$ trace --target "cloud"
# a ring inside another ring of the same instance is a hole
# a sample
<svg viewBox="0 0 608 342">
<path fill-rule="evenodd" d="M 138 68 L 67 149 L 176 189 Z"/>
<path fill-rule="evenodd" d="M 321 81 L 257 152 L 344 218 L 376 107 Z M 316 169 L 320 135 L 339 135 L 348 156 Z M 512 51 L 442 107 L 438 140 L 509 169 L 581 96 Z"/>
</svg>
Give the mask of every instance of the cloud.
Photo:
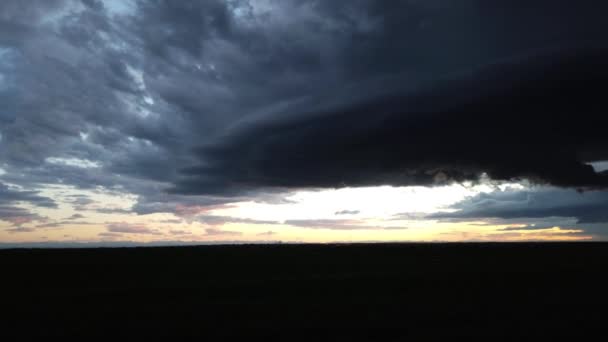
<svg viewBox="0 0 608 342">
<path fill-rule="evenodd" d="M 277 221 L 263 220 L 258 220 L 247 218 L 232 217 L 228 216 L 210 215 L 203 215 L 196 217 L 197 221 L 203 224 L 208 225 L 215 226 L 219 226 L 230 223 L 234 223 L 260 225 L 271 225 L 277 224 L 281 223 Z"/>
<path fill-rule="evenodd" d="M 106 225 L 107 231 L 111 233 L 139 234 L 145 234 L 158 235 L 163 234 L 156 229 L 152 229 L 142 224 L 137 224 L 122 222 L 116 222 L 114 223 L 110 223 Z"/>
<path fill-rule="evenodd" d="M 342 210 L 334 213 L 334 215 L 355 215 L 360 213 L 360 211 L 358 210 Z"/>
<path fill-rule="evenodd" d="M 522 225 L 510 226 L 500 229 L 497 230 L 500 231 L 537 231 L 548 230 L 556 228 L 562 229 L 563 228 L 553 225 L 547 225 L 529 224 L 527 225 Z M 576 228 L 571 229 L 576 231 Z M 563 230 L 570 230 L 567 228 Z"/>
<path fill-rule="evenodd" d="M 357 220 L 339 219 L 299 219 L 297 220 L 286 220 L 284 224 L 296 227 L 312 229 L 323 229 L 346 230 L 356 230 L 363 229 L 361 230 L 376 229 L 381 229 L 383 227 L 366 225 L 365 222 Z"/>
<path fill-rule="evenodd" d="M 47 223 L 36 225 L 35 229 L 36 228 L 59 228 L 63 226 L 66 222 L 49 222 L 51 223 Z"/>
<path fill-rule="evenodd" d="M 139 215 L 143 215 L 160 212 L 171 213 L 181 218 L 185 218 L 189 219 L 198 215 L 200 215 L 215 209 L 227 208 L 229 203 L 235 199 L 228 200 L 224 198 L 211 197 L 207 196 L 184 196 L 167 194 L 162 191 L 165 189 L 156 189 L 157 193 L 151 194 L 145 194 L 139 197 L 137 202 L 131 210 Z"/>
<path fill-rule="evenodd" d="M 123 237 L 123 235 L 119 233 L 109 232 L 101 232 L 96 235 L 103 238 L 111 238 L 109 239 L 119 238 Z"/>
<path fill-rule="evenodd" d="M 559 230 L 555 231 L 539 231 L 535 234 L 518 232 L 508 232 L 488 234 L 478 241 L 543 241 L 551 240 L 551 239 L 559 241 L 573 240 L 574 241 L 589 240 L 589 235 L 585 235 L 585 233 L 580 231 L 564 230 Z"/>
<path fill-rule="evenodd" d="M 205 229 L 205 235 L 210 236 L 227 236 L 225 235 L 232 236 L 239 236 L 243 234 L 243 232 L 222 230 L 214 228 L 209 228 Z"/>
<path fill-rule="evenodd" d="M 132 211 L 140 215 L 165 212 L 188 218 L 203 214 L 211 208 L 241 201 L 284 202 L 277 191 L 303 187 L 324 188 L 384 184 L 433 184 L 477 178 L 483 171 L 496 179 L 528 178 L 562 187 L 602 188 L 607 180 L 584 162 L 606 159 L 605 117 L 592 111 L 606 112 L 601 91 L 606 80 L 605 39 L 608 23 L 604 17 L 608 4 L 575 2 L 495 0 L 490 6 L 483 0 L 373 1 L 274 1 L 266 7 L 249 1 L 200 0 L 196 1 L 136 1 L 128 11 L 115 11 L 106 2 L 61 0 L 3 0 L 0 4 L 0 156 L 3 182 L 21 186 L 20 195 L 0 184 L 0 205 L 14 207 L 17 201 L 52 209 L 56 205 L 36 191 L 57 185 L 90 190 L 116 191 L 137 196 Z M 86 198 L 74 200 L 75 209 L 91 209 Z M 578 49 L 579 42 L 588 42 L 599 49 Z"/>
<path fill-rule="evenodd" d="M 127 185 L 130 178 L 174 182 L 179 167 L 187 166 L 191 160 L 190 148 L 213 139 L 214 134 L 244 118 L 289 107 L 287 111 L 302 110 L 292 105 L 314 104 L 320 95 L 333 98 L 340 94 L 343 102 L 355 103 L 370 90 L 356 85 L 370 82 L 378 88 L 385 88 L 386 75 L 404 75 L 406 88 L 415 87 L 421 82 L 453 71 L 464 70 L 538 47 L 603 36 L 605 22 L 601 16 L 601 8 L 578 4 L 559 4 L 545 0 L 535 1 L 535 6 L 516 4 L 505 0 L 488 7 L 479 1 L 452 2 L 446 1 L 379 3 L 369 0 L 336 4 L 289 0 L 274 3 L 262 12 L 246 2 L 229 2 L 217 0 L 193 1 L 184 4 L 165 1 L 138 2 L 128 16 L 116 15 L 96 1 L 81 7 L 70 1 L 24 2 L 8 0 L 3 2 L 4 25 L 15 30 L 3 30 L 10 51 L 4 72 L 13 81 L 10 112 L 21 117 L 2 129 L 5 142 L 2 158 L 13 166 L 43 167 L 55 170 L 48 176 L 81 186 L 99 184 L 108 180 Z M 73 168 L 63 175 L 64 165 L 41 165 L 47 158 L 88 160 L 103 166 L 89 171 Z M 479 48 L 479 33 L 498 44 Z M 468 19 L 492 17 L 507 18 L 504 23 Z M 50 14 L 56 15 L 54 21 L 44 20 Z M 124 180 L 107 176 L 120 173 Z M 63 87 L 52 87 L 60 81 Z M 89 181 L 79 180 L 85 174 Z"/>
<path fill-rule="evenodd" d="M 181 219 L 168 219 L 166 220 L 161 220 L 158 222 L 162 223 L 175 224 L 179 224 L 183 223 L 183 220 Z"/>
<path fill-rule="evenodd" d="M 464 200 L 452 206 L 453 212 L 441 212 L 428 215 L 426 219 L 433 219 L 459 221 L 468 221 L 491 218 L 506 219 L 539 219 L 555 217 L 568 218 L 575 218 L 577 224 L 608 223 L 608 192 L 600 191 L 579 192 L 571 190 L 551 188 L 540 188 L 538 189 L 524 190 L 510 189 L 488 193 L 482 193 Z"/>
<path fill-rule="evenodd" d="M 273 236 L 277 234 L 276 232 L 272 231 L 268 231 L 264 232 L 256 234 L 256 236 Z"/>
<path fill-rule="evenodd" d="M 128 209 L 116 208 L 97 208 L 96 210 L 95 208 L 95 212 L 105 214 L 129 214 L 133 213 L 133 211 Z"/>
<path fill-rule="evenodd" d="M 607 125 L 601 85 L 608 81 L 608 68 L 604 62 L 608 56 L 608 49 L 562 50 L 550 53 L 516 58 L 457 75 L 445 81 L 435 83 L 423 90 L 396 92 L 361 100 L 358 104 L 349 103 L 318 108 L 304 105 L 301 115 L 278 115 L 274 118 L 242 125 L 217 142 L 200 148 L 199 155 L 204 164 L 184 170 L 185 177 L 173 191 L 188 193 L 212 193 L 237 186 L 245 189 L 260 187 L 329 187 L 389 185 L 431 185 L 454 181 L 477 180 L 486 172 L 492 179 L 508 181 L 523 179 L 565 187 L 602 188 L 608 186 L 608 174 L 597 173 L 585 162 L 604 158 L 608 150 L 608 140 L 603 128 Z"/>
<path fill-rule="evenodd" d="M 0 221 L 8 222 L 15 226 L 24 224 L 29 223 L 35 221 L 43 221 L 47 218 L 41 216 L 26 209 L 20 207 L 0 205 Z"/>
<path fill-rule="evenodd" d="M 20 190 L 12 188 L 5 184 L 0 183 L 0 205 L 4 205 L 9 204 L 22 202 L 23 203 L 28 203 L 36 206 L 48 208 L 53 208 L 57 207 L 56 203 L 51 198 L 40 196 L 38 191 L 24 190 Z"/>
<path fill-rule="evenodd" d="M 86 225 L 94 225 L 97 223 L 83 221 L 65 220 L 61 221 L 59 221 L 49 222 L 37 225 L 36 224 L 36 228 L 62 228 L 69 225 L 77 225 L 81 226 Z"/>
<path fill-rule="evenodd" d="M 191 235 L 192 233 L 191 231 L 181 230 L 170 230 L 169 234 L 170 233 L 172 235 Z"/>
<path fill-rule="evenodd" d="M 427 213 L 419 212 L 407 212 L 403 213 L 394 214 L 390 220 L 396 221 L 403 220 L 418 220 L 426 218 L 428 214 Z"/>
<path fill-rule="evenodd" d="M 68 195 L 70 196 L 66 196 L 70 199 L 70 205 L 71 203 L 74 208 L 74 209 L 80 211 L 87 210 L 89 209 L 89 205 L 94 203 L 96 202 L 88 197 L 89 196 L 83 195 Z"/>
<path fill-rule="evenodd" d="M 12 228 L 5 230 L 8 232 L 12 234 L 17 233 L 27 233 L 34 232 L 35 230 L 35 229 L 27 227 L 23 227 L 19 226 L 19 227 Z"/>
</svg>

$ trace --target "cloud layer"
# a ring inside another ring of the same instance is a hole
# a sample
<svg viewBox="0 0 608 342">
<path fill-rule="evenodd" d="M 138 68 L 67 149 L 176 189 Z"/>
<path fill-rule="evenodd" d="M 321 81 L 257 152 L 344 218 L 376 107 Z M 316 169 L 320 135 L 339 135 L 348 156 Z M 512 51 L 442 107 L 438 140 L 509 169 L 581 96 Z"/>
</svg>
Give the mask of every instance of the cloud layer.
<svg viewBox="0 0 608 342">
<path fill-rule="evenodd" d="M 564 204 L 582 222 L 599 222 L 606 219 L 593 207 L 605 199 L 602 191 L 593 191 L 584 200 L 556 188 L 603 190 L 608 186 L 607 171 L 596 171 L 586 163 L 608 159 L 607 106 L 603 98 L 608 78 L 606 2 L 558 2 L 546 0 L 442 0 L 381 2 L 370 0 L 339 1 L 205 0 L 195 1 L 37 0 L 29 1 L 3 0 L 0 4 L 0 219 L 15 225 L 45 219 L 32 208 L 54 209 L 65 205 L 80 211 L 94 210 L 101 215 L 172 213 L 188 219 L 204 214 L 208 222 L 218 220 L 207 211 L 239 201 L 286 203 L 281 193 L 295 189 L 379 185 L 436 185 L 480 179 L 482 175 L 501 181 L 527 179 L 538 184 L 547 184 L 574 205 Z M 62 187 L 97 193 L 111 193 L 134 198 L 133 207 L 100 207 L 88 197 L 74 197 L 61 203 L 41 193 Z M 107 234 L 155 233 L 119 220 L 106 223 Z M 474 215 L 470 205 L 459 209 L 460 215 Z M 335 215 L 355 215 L 357 210 L 345 210 Z M 232 223 L 248 223 L 235 217 Z"/>
<path fill-rule="evenodd" d="M 268 120 L 247 125 L 230 133 L 221 141 L 201 149 L 200 157 L 204 165 L 186 170 L 189 178 L 177 187 L 176 192 L 213 192 L 220 183 L 222 189 L 271 186 L 286 187 L 329 187 L 383 185 L 429 185 L 451 181 L 477 180 L 483 172 L 496 180 L 512 181 L 525 178 L 562 187 L 603 188 L 608 185 L 607 173 L 597 173 L 586 162 L 608 159 L 607 117 L 603 89 L 608 80 L 608 49 L 582 49 L 520 57 L 457 75 L 451 79 L 436 82 L 421 90 L 391 93 L 351 104 L 329 105 L 317 112 L 289 116 L 285 113 Z M 311 107 L 304 105 L 300 109 L 305 112 Z"/>
</svg>

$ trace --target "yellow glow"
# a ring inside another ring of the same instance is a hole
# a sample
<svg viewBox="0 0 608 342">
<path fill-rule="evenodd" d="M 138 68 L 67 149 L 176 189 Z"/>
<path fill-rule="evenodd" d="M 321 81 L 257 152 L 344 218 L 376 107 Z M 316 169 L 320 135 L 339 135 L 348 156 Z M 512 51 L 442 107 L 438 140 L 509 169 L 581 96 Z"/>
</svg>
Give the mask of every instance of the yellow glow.
<svg viewBox="0 0 608 342">
<path fill-rule="evenodd" d="M 479 193 L 493 191 L 492 187 L 485 185 L 470 187 L 455 185 L 435 188 L 413 187 L 377 187 L 314 191 L 299 191 L 287 195 L 288 202 L 279 204 L 242 202 L 229 206 L 205 209 L 185 207 L 177 213 L 160 213 L 145 215 L 116 211 L 100 213 L 98 209 L 116 209 L 127 210 L 136 203 L 136 197 L 126 194 L 98 190 L 84 191 L 56 185 L 45 189 L 40 194 L 56 199 L 59 204 L 58 208 L 22 207 L 46 219 L 23 224 L 19 232 L 15 232 L 16 225 L 0 220 L 0 242 L 9 242 L 74 241 L 78 242 L 117 241 L 151 242 L 158 241 L 190 241 L 194 242 L 239 241 L 327 242 L 460 241 L 586 240 L 592 238 L 576 228 L 555 227 L 544 229 L 526 230 L 526 225 L 489 225 L 485 222 L 448 223 L 424 219 L 426 214 L 446 210 L 452 204 Z M 108 228 L 111 224 L 143 228 L 143 232 L 112 232 Z M 313 226 L 294 226 L 286 223 L 290 220 L 318 220 L 324 224 Z M 214 221 L 197 220 L 197 215 L 227 216 L 238 220 Z M 83 194 L 92 201 L 83 205 L 74 203 L 74 197 Z M 71 216 L 76 214 L 79 218 L 70 220 Z M 252 221 L 239 222 L 238 218 Z M 191 215 L 175 216 L 191 212 Z M 342 227 L 339 222 L 348 222 Z"/>
</svg>

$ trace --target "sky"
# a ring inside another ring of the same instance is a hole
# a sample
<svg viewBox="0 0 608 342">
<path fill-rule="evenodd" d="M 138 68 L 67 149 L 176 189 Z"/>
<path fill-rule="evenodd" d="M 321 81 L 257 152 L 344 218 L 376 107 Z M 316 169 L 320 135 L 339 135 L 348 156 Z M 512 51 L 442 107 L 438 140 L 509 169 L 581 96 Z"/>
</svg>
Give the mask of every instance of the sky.
<svg viewBox="0 0 608 342">
<path fill-rule="evenodd" d="M 605 93 L 608 80 L 607 2 L 603 1 L 495 0 L 423 0 L 385 1 L 363 0 L 202 0 L 198 1 L 124 0 L 4 0 L 0 2 L 0 246 L 85 244 L 150 244 L 312 242 L 606 240 L 608 236 L 608 120 Z"/>
</svg>

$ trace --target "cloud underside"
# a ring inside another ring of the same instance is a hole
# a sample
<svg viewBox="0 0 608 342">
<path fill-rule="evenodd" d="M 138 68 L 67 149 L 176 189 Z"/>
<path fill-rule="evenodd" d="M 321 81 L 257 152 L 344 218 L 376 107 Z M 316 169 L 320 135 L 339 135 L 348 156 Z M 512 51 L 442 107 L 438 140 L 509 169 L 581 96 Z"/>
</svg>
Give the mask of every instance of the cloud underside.
<svg viewBox="0 0 608 342">
<path fill-rule="evenodd" d="M 602 49 L 559 51 L 514 59 L 456 75 L 449 79 L 432 83 L 420 90 L 396 92 L 361 100 L 357 103 L 318 105 L 319 110 L 311 112 L 307 103 L 273 117 L 238 126 L 221 139 L 200 148 L 199 155 L 202 166 L 185 169 L 185 177 L 173 191 L 179 193 L 215 193 L 237 188 L 278 187 L 331 187 L 385 185 L 430 185 L 479 179 L 483 173 L 496 180 L 510 181 L 525 179 L 554 186 L 587 189 L 605 188 L 608 184 L 608 173 L 595 171 L 588 162 L 608 159 L 607 108 L 603 93 L 608 80 L 608 50 Z"/>
</svg>

